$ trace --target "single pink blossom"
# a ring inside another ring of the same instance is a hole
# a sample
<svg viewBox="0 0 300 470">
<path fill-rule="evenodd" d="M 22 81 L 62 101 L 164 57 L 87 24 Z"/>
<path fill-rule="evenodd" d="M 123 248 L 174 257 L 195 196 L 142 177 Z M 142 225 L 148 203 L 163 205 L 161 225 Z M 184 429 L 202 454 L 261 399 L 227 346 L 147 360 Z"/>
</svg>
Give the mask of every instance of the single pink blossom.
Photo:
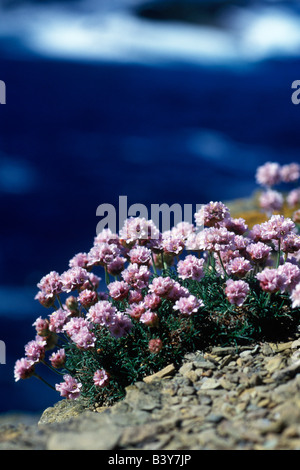
<svg viewBox="0 0 300 470">
<path fill-rule="evenodd" d="M 91 306 L 86 317 L 90 321 L 96 324 L 99 324 L 103 326 L 109 326 L 113 323 L 114 316 L 117 312 L 116 308 L 107 300 L 101 300 L 92 306 Z"/>
<path fill-rule="evenodd" d="M 260 287 L 267 292 L 274 293 L 279 291 L 283 293 L 286 287 L 287 279 L 285 275 L 279 270 L 275 268 L 271 269 L 272 268 L 266 268 L 261 272 L 256 275 L 256 277 L 260 283 Z"/>
<path fill-rule="evenodd" d="M 240 277 L 244 277 L 247 273 L 253 269 L 251 264 L 249 261 L 242 257 L 236 257 L 229 262 L 226 267 L 226 270 L 228 274 L 232 274 Z"/>
<path fill-rule="evenodd" d="M 108 385 L 110 376 L 109 375 L 104 369 L 99 369 L 94 373 L 93 377 L 93 381 L 95 385 L 101 388 L 106 386 Z"/>
<path fill-rule="evenodd" d="M 115 300 L 120 301 L 125 299 L 128 295 L 130 288 L 129 284 L 127 282 L 123 281 L 114 281 L 108 285 L 109 295 Z"/>
<path fill-rule="evenodd" d="M 147 326 L 152 327 L 156 327 L 159 321 L 157 313 L 150 311 L 152 310 L 147 310 L 141 315 L 140 320 L 140 322 L 145 324 Z"/>
<path fill-rule="evenodd" d="M 144 313 L 146 312 L 147 308 L 147 307 L 144 302 L 141 302 L 139 303 L 132 304 L 126 309 L 126 313 L 131 317 L 137 320 L 139 320 Z"/>
<path fill-rule="evenodd" d="M 87 281 L 89 277 L 88 272 L 84 268 L 76 266 L 77 267 L 73 267 L 66 271 L 61 275 L 62 286 L 62 290 L 65 292 L 70 292 L 80 287 Z"/>
<path fill-rule="evenodd" d="M 27 358 L 21 358 L 16 361 L 14 368 L 14 375 L 15 381 L 17 381 L 21 379 L 26 379 L 30 377 L 34 374 L 34 364 Z"/>
<path fill-rule="evenodd" d="M 190 279 L 194 280 L 199 281 L 204 277 L 204 258 L 200 259 L 193 255 L 187 255 L 184 260 L 180 260 L 177 265 L 177 273 L 181 279 Z"/>
<path fill-rule="evenodd" d="M 227 298 L 231 304 L 237 305 L 239 306 L 243 305 L 250 290 L 249 286 L 245 281 L 241 280 L 235 281 L 229 278 L 226 282 L 225 295 L 226 293 Z"/>
<path fill-rule="evenodd" d="M 247 246 L 246 250 L 252 261 L 256 263 L 260 263 L 265 262 L 268 258 L 271 252 L 272 251 L 270 247 L 264 243 L 260 242 L 255 242 L 257 243 L 252 243 Z"/>
<path fill-rule="evenodd" d="M 196 225 L 202 227 L 202 226 L 209 227 L 213 227 L 217 224 L 224 221 L 224 220 L 229 218 L 230 216 L 229 210 L 227 206 L 221 202 L 215 202 L 211 201 L 209 204 L 203 205 L 199 211 L 195 213 L 195 217 Z"/>
<path fill-rule="evenodd" d="M 147 308 L 151 310 L 154 310 L 158 308 L 162 301 L 160 296 L 154 293 L 148 293 L 144 298 L 144 302 Z"/>
<path fill-rule="evenodd" d="M 87 268 L 88 264 L 88 258 L 87 253 L 77 253 L 69 262 L 69 266 L 70 268 L 74 267 L 78 267 Z"/>
<path fill-rule="evenodd" d="M 129 285 L 135 289 L 140 290 L 148 286 L 149 281 L 151 274 L 150 270 L 149 270 L 148 266 L 142 265 L 136 264 L 138 263 L 133 263 L 128 266 L 121 274 L 124 281 Z"/>
<path fill-rule="evenodd" d="M 292 309 L 300 307 L 300 283 L 298 283 L 292 291 L 290 295 L 290 297 L 292 301 Z"/>
<path fill-rule="evenodd" d="M 32 363 L 37 363 L 44 359 L 45 355 L 45 347 L 48 343 L 40 337 L 37 337 L 40 339 L 29 341 L 25 346 L 25 354 L 28 360 Z"/>
<path fill-rule="evenodd" d="M 268 213 L 272 213 L 274 211 L 279 211 L 283 208 L 284 199 L 281 193 L 277 191 L 269 189 L 260 194 L 259 199 L 259 203 L 260 207 Z"/>
<path fill-rule="evenodd" d="M 60 368 L 64 366 L 66 361 L 66 353 L 64 349 L 62 348 L 57 351 L 52 353 L 52 354 L 49 359 L 51 363 L 52 367 L 56 368 Z"/>
<path fill-rule="evenodd" d="M 49 330 L 52 332 L 56 333 L 60 333 L 62 332 L 65 325 L 69 320 L 69 318 L 70 312 L 62 308 L 60 308 L 56 310 L 56 311 L 49 315 Z"/>
<path fill-rule="evenodd" d="M 156 354 L 160 352 L 163 346 L 162 340 L 158 338 L 156 339 L 151 339 L 148 344 L 148 348 L 151 354 Z"/>
<path fill-rule="evenodd" d="M 56 298 L 54 297 L 62 292 L 62 281 L 59 274 L 55 271 L 51 271 L 51 272 L 43 277 L 37 285 L 37 286 L 43 294 L 46 300 L 47 299 L 51 299 Z"/>
<path fill-rule="evenodd" d="M 149 292 L 157 295 L 161 297 L 166 297 L 170 291 L 171 291 L 174 286 L 174 280 L 169 277 L 170 276 L 164 277 L 160 276 L 153 279 L 151 284 L 149 286 Z"/>
<path fill-rule="evenodd" d="M 300 268 L 296 265 L 289 262 L 285 262 L 284 264 L 279 266 L 278 268 L 278 272 L 283 275 L 286 279 L 285 286 L 285 290 L 289 292 L 290 292 L 295 288 L 298 283 L 300 283 Z"/>
<path fill-rule="evenodd" d="M 183 315 L 189 316 L 190 315 L 197 312 L 198 311 L 200 307 L 204 306 L 203 301 L 198 299 L 193 295 L 189 295 L 188 297 L 182 297 L 178 300 L 175 303 L 173 307 L 174 310 L 178 311 Z"/>
<path fill-rule="evenodd" d="M 294 207 L 298 205 L 300 201 L 300 188 L 296 188 L 289 192 L 289 193 L 286 198 L 287 202 L 290 207 Z"/>
<path fill-rule="evenodd" d="M 114 315 L 113 321 L 109 327 L 110 332 L 113 337 L 118 338 L 125 336 L 129 334 L 133 326 L 133 325 L 129 316 L 121 312 L 118 312 L 118 313 Z"/>
<path fill-rule="evenodd" d="M 43 319 L 40 315 L 33 324 L 32 326 L 34 326 L 38 335 L 43 336 L 47 336 L 49 333 L 49 320 L 47 319 Z"/>
<path fill-rule="evenodd" d="M 297 163 L 291 163 L 282 166 L 280 172 L 282 181 L 288 183 L 297 181 L 300 177 L 300 165 Z"/>
<path fill-rule="evenodd" d="M 129 254 L 130 261 L 132 264 L 145 265 L 150 265 L 151 261 L 151 250 L 148 248 L 144 246 L 136 245 L 138 246 L 135 246 L 130 250 L 128 256 Z"/>
<path fill-rule="evenodd" d="M 256 179 L 257 183 L 263 186 L 270 187 L 280 183 L 281 181 L 281 169 L 279 164 L 277 163 L 272 162 L 268 162 L 263 165 L 257 168 L 256 175 Z"/>
<path fill-rule="evenodd" d="M 95 304 L 98 300 L 98 297 L 96 292 L 92 290 L 86 289 L 79 293 L 78 300 L 80 303 L 84 308 L 88 308 Z"/>
<path fill-rule="evenodd" d="M 81 392 L 82 384 L 80 383 L 74 378 L 71 375 L 67 374 L 63 376 L 64 382 L 55 385 L 56 390 L 61 393 L 60 394 L 60 395 L 67 398 L 68 399 L 75 399 L 79 398 Z"/>
</svg>

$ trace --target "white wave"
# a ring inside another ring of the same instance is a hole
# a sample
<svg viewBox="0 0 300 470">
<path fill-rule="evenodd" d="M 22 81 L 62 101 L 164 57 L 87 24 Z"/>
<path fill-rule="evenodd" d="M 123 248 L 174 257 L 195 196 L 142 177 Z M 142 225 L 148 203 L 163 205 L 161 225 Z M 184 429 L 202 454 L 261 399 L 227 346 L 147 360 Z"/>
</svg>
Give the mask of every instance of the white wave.
<svg viewBox="0 0 300 470">
<path fill-rule="evenodd" d="M 102 60 L 128 62 L 162 62 L 178 60 L 194 63 L 215 64 L 226 64 L 260 60 L 277 54 L 284 55 L 298 55 L 300 44 L 300 17 L 286 8 L 271 6 L 267 8 L 231 9 L 224 19 L 224 28 L 190 25 L 177 22 L 156 22 L 138 18 L 133 15 L 128 6 L 136 4 L 138 0 L 111 0 L 109 9 L 106 2 L 95 2 L 91 0 L 85 2 L 85 7 L 70 9 L 61 5 L 28 6 L 1 12 L 0 35 L 2 42 L 6 39 L 17 38 L 28 50 L 41 55 L 55 58 L 98 61 Z"/>
</svg>

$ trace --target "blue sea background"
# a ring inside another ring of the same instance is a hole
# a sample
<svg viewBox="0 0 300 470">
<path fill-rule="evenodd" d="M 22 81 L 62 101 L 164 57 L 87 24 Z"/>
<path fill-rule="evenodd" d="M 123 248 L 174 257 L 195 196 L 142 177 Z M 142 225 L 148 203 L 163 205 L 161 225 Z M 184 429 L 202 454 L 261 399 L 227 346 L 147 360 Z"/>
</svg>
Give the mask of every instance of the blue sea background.
<svg viewBox="0 0 300 470">
<path fill-rule="evenodd" d="M 119 196 L 127 196 L 128 204 L 141 203 L 149 207 L 154 203 L 202 204 L 214 200 L 227 200 L 251 196 L 256 189 L 255 175 L 256 167 L 268 161 L 287 163 L 299 160 L 300 138 L 300 107 L 291 102 L 292 82 L 300 78 L 300 10 L 298 2 L 262 1 L 208 2 L 197 0 L 186 2 L 191 14 L 181 16 L 169 0 L 148 2 L 142 0 L 70 1 L 55 2 L 5 1 L 0 4 L 0 79 L 6 83 L 6 104 L 0 106 L 0 339 L 6 344 L 6 364 L 0 364 L 0 412 L 15 410 L 38 413 L 57 401 L 60 397 L 35 378 L 14 383 L 13 370 L 15 361 L 24 355 L 24 345 L 36 335 L 32 324 L 36 318 L 49 313 L 34 300 L 38 281 L 51 270 L 62 272 L 68 268 L 68 262 L 76 253 L 90 250 L 99 220 L 95 211 L 100 204 L 111 203 L 118 209 Z M 45 368 L 40 373 L 53 384 L 57 379 Z M 218 3 L 219 7 L 211 12 L 211 6 Z M 169 12 L 160 19 L 160 11 Z"/>
</svg>

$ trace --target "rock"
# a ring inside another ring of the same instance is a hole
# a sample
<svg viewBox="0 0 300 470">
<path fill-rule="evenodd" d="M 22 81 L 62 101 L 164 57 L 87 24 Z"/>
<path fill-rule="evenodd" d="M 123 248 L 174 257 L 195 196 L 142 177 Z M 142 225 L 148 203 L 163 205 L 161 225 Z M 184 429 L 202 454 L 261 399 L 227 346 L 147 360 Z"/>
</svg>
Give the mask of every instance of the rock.
<svg viewBox="0 0 300 470">
<path fill-rule="evenodd" d="M 80 399 L 76 400 L 69 400 L 63 399 L 57 403 L 52 407 L 47 408 L 43 413 L 38 423 L 40 425 L 46 424 L 53 423 L 63 422 L 79 415 L 86 410 L 86 406 Z"/>
<path fill-rule="evenodd" d="M 175 374 L 176 370 L 174 365 L 172 364 L 170 364 L 158 372 L 144 378 L 143 381 L 147 383 L 150 383 L 156 380 L 164 379 L 165 378 L 170 377 Z"/>
</svg>

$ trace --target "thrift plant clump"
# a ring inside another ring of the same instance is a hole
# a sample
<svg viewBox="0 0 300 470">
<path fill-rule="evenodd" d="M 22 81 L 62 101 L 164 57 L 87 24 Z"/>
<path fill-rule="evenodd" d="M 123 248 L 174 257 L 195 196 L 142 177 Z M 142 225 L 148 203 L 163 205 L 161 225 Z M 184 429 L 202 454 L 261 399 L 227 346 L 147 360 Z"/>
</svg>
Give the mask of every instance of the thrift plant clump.
<svg viewBox="0 0 300 470">
<path fill-rule="evenodd" d="M 119 234 L 106 229 L 97 235 L 89 251 L 76 254 L 69 262 L 68 269 L 61 274 L 52 271 L 40 280 L 36 299 L 49 310 L 47 316 L 37 318 L 33 324 L 37 336 L 26 344 L 24 357 L 16 361 L 14 372 L 16 381 L 34 376 L 45 382 L 37 369 L 46 366 L 52 370 L 58 378 L 53 384 L 46 383 L 68 399 L 84 398 L 89 405 L 111 404 L 123 397 L 125 387 L 171 363 L 178 366 L 186 353 L 215 344 L 242 344 L 271 338 L 275 340 L 295 332 L 300 319 L 300 255 L 299 210 L 290 218 L 273 214 L 264 222 L 249 228 L 243 218 L 233 219 L 228 208 L 223 202 L 209 202 L 195 214 L 195 223 L 182 222 L 162 234 L 151 220 L 137 217 L 127 219 Z M 104 291 L 100 289 L 101 275 L 105 281 Z M 260 180 L 268 174 L 260 170 Z"/>
</svg>

